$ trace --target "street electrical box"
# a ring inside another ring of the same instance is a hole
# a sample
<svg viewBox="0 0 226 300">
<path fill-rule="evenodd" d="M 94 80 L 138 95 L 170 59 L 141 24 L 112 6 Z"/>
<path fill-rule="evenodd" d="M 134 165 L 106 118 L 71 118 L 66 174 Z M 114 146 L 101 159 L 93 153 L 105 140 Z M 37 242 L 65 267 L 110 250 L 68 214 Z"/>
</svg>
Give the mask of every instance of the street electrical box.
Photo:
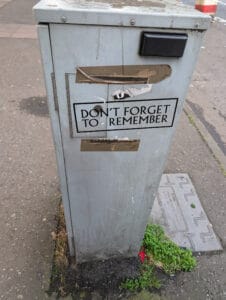
<svg viewBox="0 0 226 300">
<path fill-rule="evenodd" d="M 163 170 L 172 137 L 183 106 L 186 94 L 204 34 L 210 22 L 209 17 L 176 1 L 122 0 L 95 0 L 91 1 L 79 0 L 42 0 L 34 8 L 38 29 L 54 140 L 69 242 L 70 254 L 76 257 L 77 263 L 98 259 L 137 256 Z"/>
</svg>

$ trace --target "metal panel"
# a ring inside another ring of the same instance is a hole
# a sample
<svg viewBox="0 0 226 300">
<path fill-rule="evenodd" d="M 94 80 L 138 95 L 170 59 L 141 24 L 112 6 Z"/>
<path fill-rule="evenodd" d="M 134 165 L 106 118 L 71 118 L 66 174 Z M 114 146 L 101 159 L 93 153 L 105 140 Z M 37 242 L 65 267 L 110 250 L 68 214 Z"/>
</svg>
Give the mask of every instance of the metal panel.
<svg viewBox="0 0 226 300">
<path fill-rule="evenodd" d="M 87 133 L 83 132 L 79 133 L 83 127 L 85 131 L 87 117 L 86 113 L 88 109 L 93 111 L 92 116 L 98 115 L 95 112 L 95 107 L 101 104 L 102 107 L 105 107 L 108 94 L 108 86 L 105 84 L 100 85 L 96 84 L 91 85 L 84 83 L 81 84 L 75 83 L 75 74 L 65 74 L 66 81 L 68 81 L 67 92 L 67 97 L 69 117 L 70 135 L 72 137 L 106 137 L 106 117 L 102 119 L 95 131 Z M 79 107 L 83 107 L 82 103 L 86 103 L 86 109 L 80 110 Z M 81 120 L 83 116 L 83 121 Z M 95 104 L 92 103 L 95 102 Z M 96 118 L 99 119 L 99 117 Z"/>
<path fill-rule="evenodd" d="M 102 259 L 114 256 L 132 256 L 137 255 L 159 182 L 175 125 L 173 127 L 129 130 L 107 131 L 107 138 L 113 140 L 117 139 L 140 140 L 139 150 L 135 152 L 119 152 L 115 151 L 93 152 L 80 151 L 81 143 L 81 138 L 72 138 L 70 132 L 70 122 L 74 121 L 70 116 L 69 110 L 76 103 L 95 102 L 96 97 L 101 95 L 105 98 L 103 102 L 109 109 L 110 101 L 114 100 L 113 94 L 116 90 L 131 88 L 129 85 L 108 85 L 105 99 L 106 88 L 104 84 L 100 89 L 95 84 L 75 83 L 75 75 L 69 76 L 69 86 L 65 85 L 65 74 L 75 74 L 75 69 L 80 66 L 132 65 L 167 64 L 171 66 L 172 72 L 169 77 L 157 83 L 153 84 L 152 89 L 145 93 L 134 96 L 132 100 L 140 101 L 158 99 L 178 99 L 175 117 L 175 123 L 181 111 L 185 95 L 197 56 L 203 33 L 196 31 L 181 31 L 188 34 L 188 39 L 183 58 L 146 58 L 138 56 L 139 40 L 141 33 L 141 29 L 135 28 L 114 28 L 98 26 L 79 26 L 51 24 L 50 29 L 56 81 L 63 147 L 64 151 L 66 172 L 72 219 L 72 224 L 75 235 L 76 251 L 76 257 L 78 262 L 99 258 Z M 68 105 L 68 86 L 71 97 L 70 107 Z M 144 88 L 142 84 L 137 88 Z"/>
<path fill-rule="evenodd" d="M 38 33 L 42 58 L 42 64 L 43 62 L 45 80 L 48 102 L 48 106 L 51 119 L 51 125 L 53 136 L 54 143 L 56 154 L 58 170 L 60 181 L 61 190 L 67 229 L 69 245 L 71 255 L 74 256 L 75 254 L 73 239 L 73 230 L 71 220 L 71 213 L 70 204 L 68 196 L 68 189 L 65 170 L 65 165 L 61 134 L 60 123 L 58 112 L 58 106 L 56 97 L 55 92 L 56 87 L 55 84 L 55 77 L 53 76 L 54 72 L 52 61 L 51 47 L 50 44 L 49 29 L 48 25 L 38 25 Z"/>
</svg>

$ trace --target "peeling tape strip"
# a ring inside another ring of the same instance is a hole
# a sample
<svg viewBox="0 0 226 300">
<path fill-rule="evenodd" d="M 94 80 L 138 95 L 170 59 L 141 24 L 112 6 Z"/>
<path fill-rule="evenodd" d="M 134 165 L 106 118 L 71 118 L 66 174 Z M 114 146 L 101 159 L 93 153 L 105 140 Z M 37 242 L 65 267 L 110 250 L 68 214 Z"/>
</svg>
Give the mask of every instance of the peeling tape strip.
<svg viewBox="0 0 226 300">
<path fill-rule="evenodd" d="M 138 151 L 140 140 L 117 140 L 97 139 L 84 139 L 82 140 L 81 141 L 81 146 L 80 150 L 83 151 L 97 151 L 95 152 L 102 151 L 125 151 L 129 152 L 134 151 Z"/>
<path fill-rule="evenodd" d="M 78 67 L 76 71 L 76 83 L 89 83 L 112 84 L 145 84 L 156 83 L 164 79 L 169 76 L 170 76 L 171 72 L 171 67 L 168 65 L 125 65 L 121 66 L 107 66 L 85 67 Z"/>
<path fill-rule="evenodd" d="M 147 84 L 147 85 L 143 87 L 138 89 L 133 87 L 121 89 L 114 91 L 112 95 L 114 99 L 123 99 L 132 98 L 146 93 L 150 92 L 152 88 L 152 84 Z"/>
</svg>

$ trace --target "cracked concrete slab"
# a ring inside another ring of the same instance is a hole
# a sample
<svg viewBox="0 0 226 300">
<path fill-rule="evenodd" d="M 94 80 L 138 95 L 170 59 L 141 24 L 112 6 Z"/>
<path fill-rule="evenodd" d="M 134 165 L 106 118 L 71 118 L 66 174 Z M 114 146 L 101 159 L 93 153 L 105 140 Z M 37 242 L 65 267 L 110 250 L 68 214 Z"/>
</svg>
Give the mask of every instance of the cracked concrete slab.
<svg viewBox="0 0 226 300">
<path fill-rule="evenodd" d="M 191 249 L 194 252 L 200 252 L 217 251 L 222 250 L 222 247 L 204 210 L 201 204 L 191 180 L 188 174 L 180 173 L 175 174 L 163 174 L 159 187 L 156 199 L 155 199 L 152 211 L 149 219 L 154 223 L 160 224 L 164 229 L 169 238 L 170 238 L 177 244 L 182 247 Z"/>
</svg>

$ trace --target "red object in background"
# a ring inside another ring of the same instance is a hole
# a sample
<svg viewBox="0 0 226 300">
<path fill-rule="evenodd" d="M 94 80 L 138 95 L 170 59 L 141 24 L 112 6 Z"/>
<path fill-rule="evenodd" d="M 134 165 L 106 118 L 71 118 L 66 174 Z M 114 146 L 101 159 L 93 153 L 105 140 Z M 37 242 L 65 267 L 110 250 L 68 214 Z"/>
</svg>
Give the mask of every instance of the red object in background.
<svg viewBox="0 0 226 300">
<path fill-rule="evenodd" d="M 143 248 L 142 248 L 139 253 L 138 255 L 142 263 L 143 263 L 146 257 L 146 254 Z"/>
<path fill-rule="evenodd" d="M 199 4 L 195 5 L 195 8 L 200 11 L 204 13 L 206 13 L 215 14 L 217 9 L 217 5 L 216 4 L 210 5 L 197 5 Z"/>
</svg>

